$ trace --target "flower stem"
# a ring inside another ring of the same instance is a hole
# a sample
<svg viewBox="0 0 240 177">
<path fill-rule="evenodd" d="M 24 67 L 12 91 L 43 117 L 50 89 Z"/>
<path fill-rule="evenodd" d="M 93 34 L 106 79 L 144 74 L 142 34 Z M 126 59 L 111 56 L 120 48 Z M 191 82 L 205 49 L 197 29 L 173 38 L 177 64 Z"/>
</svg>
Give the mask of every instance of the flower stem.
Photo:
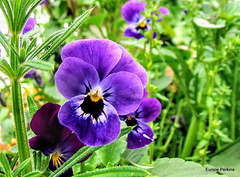
<svg viewBox="0 0 240 177">
<path fill-rule="evenodd" d="M 26 126 L 24 117 L 23 106 L 21 91 L 21 84 L 19 80 L 13 80 L 15 79 L 11 80 L 11 88 L 12 100 L 13 112 L 13 116 L 16 134 L 17 144 L 20 162 L 21 163 L 30 157 L 30 153 L 29 148 L 27 136 Z M 26 174 L 26 173 L 31 171 L 31 164 L 29 164 L 27 168 L 24 170 L 22 174 Z"/>
<path fill-rule="evenodd" d="M 233 84 L 232 99 L 231 115 L 231 137 L 234 141 L 236 137 L 235 136 L 236 128 L 235 119 L 236 115 L 235 117 L 236 111 L 236 97 L 237 85 L 238 69 L 238 58 L 236 58 L 235 61 L 234 69 Z"/>
</svg>

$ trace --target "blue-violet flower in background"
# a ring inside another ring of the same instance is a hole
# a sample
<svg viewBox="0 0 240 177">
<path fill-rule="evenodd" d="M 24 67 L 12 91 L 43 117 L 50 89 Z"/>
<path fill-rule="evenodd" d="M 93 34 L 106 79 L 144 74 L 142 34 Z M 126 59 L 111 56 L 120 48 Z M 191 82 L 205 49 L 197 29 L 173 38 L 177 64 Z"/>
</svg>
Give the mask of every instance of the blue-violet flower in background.
<svg viewBox="0 0 240 177">
<path fill-rule="evenodd" d="M 43 0 L 40 4 L 41 5 L 43 5 L 47 3 L 47 0 Z"/>
<path fill-rule="evenodd" d="M 26 34 L 25 33 L 30 31 L 33 30 L 37 22 L 36 22 L 35 18 L 30 17 L 25 25 L 25 26 L 23 30 L 22 34 Z"/>
<path fill-rule="evenodd" d="M 49 170 L 54 171 L 58 168 L 74 154 L 81 148 L 85 145 L 78 139 L 76 135 L 71 132 L 72 131 L 60 124 L 57 117 L 60 105 L 55 104 L 51 103 L 47 103 L 40 108 L 34 115 L 30 123 L 31 128 L 33 132 L 37 135 L 29 140 L 29 144 L 31 148 L 37 150 L 41 151 L 44 155 L 49 156 L 51 153 L 52 155 L 51 159 L 49 163 Z M 71 176 L 74 174 L 71 168 L 61 175 L 61 177 L 66 176 Z"/>
<path fill-rule="evenodd" d="M 120 123 L 119 115 L 124 115 L 136 110 L 143 95 L 143 89 L 147 82 L 147 74 L 145 69 L 140 64 L 136 63 L 128 52 L 124 48 L 109 40 L 101 39 L 91 39 L 89 40 L 81 40 L 72 42 L 63 47 L 61 56 L 63 61 L 55 75 L 55 79 L 56 85 L 60 93 L 69 100 L 61 107 L 59 114 L 59 119 L 60 123 L 66 126 L 76 134 L 83 143 L 92 146 L 96 146 L 108 144 L 114 141 L 119 135 L 121 126 Z"/>
<path fill-rule="evenodd" d="M 42 88 L 44 86 L 43 77 L 42 79 L 42 74 L 37 71 L 38 70 L 32 69 L 27 73 L 25 74 L 24 78 L 31 78 L 35 80 L 37 84 L 41 86 Z"/>
<path fill-rule="evenodd" d="M 145 37 L 142 33 L 146 31 L 148 31 L 152 29 L 151 24 L 151 18 L 147 18 L 143 16 L 140 12 L 144 12 L 145 10 L 145 6 L 148 4 L 141 2 L 138 1 L 140 0 L 132 0 L 128 1 L 122 6 L 121 11 L 122 15 L 126 22 L 130 23 L 129 24 L 125 30 L 124 35 L 127 37 L 132 37 L 138 39 Z M 169 14 L 169 10 L 168 9 L 164 7 L 160 7 L 159 10 L 159 11 L 162 15 L 166 15 Z M 158 35 L 157 34 L 155 31 L 153 34 L 153 38 L 154 38 Z M 163 19 L 161 18 L 157 21 L 161 21 Z"/>
<path fill-rule="evenodd" d="M 152 121 L 154 120 L 160 115 L 161 111 L 161 105 L 159 101 L 157 99 L 153 98 L 143 98 L 140 105 L 138 109 L 132 113 L 122 116 L 120 116 L 122 120 L 126 122 L 127 126 L 129 126 L 133 127 L 132 131 L 128 134 L 127 143 L 127 148 L 129 149 L 133 149 L 140 148 L 151 143 L 152 143 L 154 136 L 153 130 L 151 128 L 147 123 Z"/>
</svg>

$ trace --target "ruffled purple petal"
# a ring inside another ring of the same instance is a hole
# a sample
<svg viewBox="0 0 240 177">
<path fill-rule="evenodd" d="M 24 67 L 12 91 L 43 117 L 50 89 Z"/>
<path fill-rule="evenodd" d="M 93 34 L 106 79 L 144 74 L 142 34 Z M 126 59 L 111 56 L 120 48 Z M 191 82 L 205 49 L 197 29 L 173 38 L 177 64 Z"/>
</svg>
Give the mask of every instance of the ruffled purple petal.
<svg viewBox="0 0 240 177">
<path fill-rule="evenodd" d="M 136 110 L 140 103 L 140 99 L 142 98 L 143 94 L 143 87 L 141 81 L 138 77 L 137 75 L 128 72 L 122 71 L 110 75 L 101 82 L 100 85 L 103 91 L 103 95 L 104 99 L 108 102 L 116 109 L 118 114 L 120 115 L 124 115 L 132 112 Z"/>
<path fill-rule="evenodd" d="M 139 64 L 139 63 L 134 61 L 130 53 L 125 49 L 121 46 L 119 45 L 122 51 L 122 55 L 121 58 L 114 68 L 112 70 L 109 74 L 114 73 L 121 71 L 126 71 L 135 74 L 139 77 L 142 82 L 143 85 L 145 86 L 147 84 L 148 80 L 148 76 L 146 71 L 144 67 Z"/>
<path fill-rule="evenodd" d="M 58 70 L 55 75 L 55 82 L 58 90 L 65 98 L 69 99 L 75 96 L 80 95 L 84 95 L 86 94 L 100 82 L 98 74 L 95 68 L 91 65 L 82 60 L 80 60 L 77 58 L 66 58 L 60 66 Z"/>
<path fill-rule="evenodd" d="M 170 14 L 170 12 L 168 8 L 162 6 L 162 7 L 159 8 L 158 11 L 165 16 L 166 15 Z"/>
<path fill-rule="evenodd" d="M 46 135 L 42 136 L 41 135 L 34 137 L 29 140 L 29 145 L 32 149 L 41 151 L 44 155 L 49 156 L 51 154 L 55 147 L 53 144 L 54 137 L 53 137 L 50 135 Z"/>
<path fill-rule="evenodd" d="M 135 117 L 137 120 L 141 120 L 143 122 L 150 122 L 154 120 L 160 115 L 161 111 L 161 105 L 159 101 L 155 98 L 143 98 L 141 101 L 139 108 L 135 111 Z"/>
<path fill-rule="evenodd" d="M 51 103 L 48 103 L 44 105 L 38 110 L 36 112 L 33 116 L 33 117 L 30 123 L 31 128 L 36 135 L 48 135 L 50 134 L 49 123 L 50 120 L 54 114 L 56 115 L 60 107 L 60 105 Z"/>
<path fill-rule="evenodd" d="M 138 120 L 138 125 L 128 134 L 127 143 L 127 148 L 130 149 L 134 149 L 144 147 L 144 146 L 149 144 L 152 143 L 154 135 L 153 131 L 149 125 L 143 122 L 139 121 Z"/>
<path fill-rule="evenodd" d="M 129 1 L 124 4 L 121 9 L 121 13 L 124 19 L 129 23 L 137 22 L 143 17 L 140 12 L 144 12 L 145 10 L 146 3 L 142 3 L 137 1 L 132 1 L 134 0 L 130 1 Z"/>
<path fill-rule="evenodd" d="M 140 33 L 141 32 L 136 29 L 136 28 L 138 24 L 133 23 L 129 25 L 128 25 L 126 29 L 125 30 L 124 35 L 127 37 L 132 37 L 138 39 L 144 38 L 145 36 L 144 35 Z"/>
<path fill-rule="evenodd" d="M 79 106 L 81 105 L 84 99 L 84 96 L 76 96 L 65 103 L 61 108 L 59 112 L 59 121 L 73 131 L 83 143 L 92 146 L 98 146 L 108 144 L 112 142 L 119 136 L 120 130 L 120 121 L 116 111 L 113 106 L 106 102 L 104 102 L 103 112 L 98 116 L 96 122 L 91 115 L 85 114 Z"/>
<path fill-rule="evenodd" d="M 143 90 L 143 98 L 147 98 L 149 94 L 149 93 L 145 87 Z"/>
<path fill-rule="evenodd" d="M 105 39 L 88 39 L 84 40 L 80 40 L 69 43 L 63 47 L 61 56 L 63 61 L 64 60 L 69 57 L 75 57 L 82 60 L 94 66 L 96 69 L 98 73 L 101 80 L 108 75 L 108 74 L 117 63 L 120 60 L 122 51 L 121 50 L 115 42 Z"/>
<path fill-rule="evenodd" d="M 33 30 L 36 24 L 36 22 L 35 18 L 32 18 L 30 17 L 25 25 L 24 29 L 23 30 L 22 34 L 24 34 L 29 31 Z"/>
</svg>

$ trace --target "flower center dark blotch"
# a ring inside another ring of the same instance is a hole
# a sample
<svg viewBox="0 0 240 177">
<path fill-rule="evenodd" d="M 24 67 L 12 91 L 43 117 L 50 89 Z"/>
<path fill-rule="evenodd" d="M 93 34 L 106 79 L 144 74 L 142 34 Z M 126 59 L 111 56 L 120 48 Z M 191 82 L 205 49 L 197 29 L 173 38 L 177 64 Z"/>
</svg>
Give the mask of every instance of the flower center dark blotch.
<svg viewBox="0 0 240 177">
<path fill-rule="evenodd" d="M 140 23 L 136 28 L 136 30 L 140 30 L 139 29 L 143 30 L 143 31 L 147 29 L 147 24 L 145 23 Z"/>
<path fill-rule="evenodd" d="M 134 126 L 138 125 L 137 121 L 131 114 L 126 120 L 127 127 L 128 126 Z"/>
<path fill-rule="evenodd" d="M 97 121 L 97 119 L 102 112 L 103 110 L 104 105 L 103 100 L 101 97 L 96 97 L 98 96 L 94 95 L 89 94 L 89 96 L 88 94 L 86 98 L 85 96 L 83 103 L 80 106 L 83 111 L 86 114 L 91 114 L 95 121 Z"/>
</svg>

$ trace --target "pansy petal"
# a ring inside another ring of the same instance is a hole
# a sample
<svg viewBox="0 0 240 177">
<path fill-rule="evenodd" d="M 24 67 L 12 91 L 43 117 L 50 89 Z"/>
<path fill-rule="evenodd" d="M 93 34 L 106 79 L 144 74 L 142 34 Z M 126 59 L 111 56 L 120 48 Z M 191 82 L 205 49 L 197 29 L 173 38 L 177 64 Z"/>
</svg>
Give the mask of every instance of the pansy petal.
<svg viewBox="0 0 240 177">
<path fill-rule="evenodd" d="M 44 105 L 34 114 L 32 119 L 30 123 L 31 128 L 36 135 L 44 135 L 44 134 L 48 135 L 50 131 L 48 127 L 49 121 L 54 113 L 58 111 L 60 107 L 60 105 L 51 103 L 48 103 Z"/>
<path fill-rule="evenodd" d="M 152 143 L 154 135 L 153 131 L 149 125 L 143 122 L 139 121 L 138 122 L 138 126 L 137 126 L 128 134 L 127 143 L 127 148 L 129 149 L 133 149 L 140 148 L 151 143 Z"/>
<path fill-rule="evenodd" d="M 63 61 L 55 75 L 55 82 L 58 90 L 65 98 L 69 99 L 75 96 L 80 95 L 84 95 L 86 94 L 99 83 L 99 77 L 97 72 L 95 68 L 91 65 L 82 60 L 80 60 L 77 58 L 68 58 Z"/>
<path fill-rule="evenodd" d="M 22 34 L 24 34 L 29 31 L 33 30 L 36 24 L 36 22 L 35 18 L 30 17 L 25 25 L 24 29 L 23 30 Z"/>
<path fill-rule="evenodd" d="M 124 35 L 127 37 L 132 37 L 138 39 L 145 37 L 144 35 L 140 33 L 141 32 L 136 29 L 137 25 L 138 24 L 131 24 L 127 26 L 125 30 Z"/>
<path fill-rule="evenodd" d="M 112 142 L 119 136 L 120 130 L 120 120 L 118 116 L 116 111 L 113 106 L 106 102 L 104 103 L 103 112 L 98 116 L 96 120 L 90 115 L 83 112 L 80 106 L 84 100 L 84 96 L 76 96 L 64 104 L 61 108 L 59 112 L 59 121 L 73 131 L 84 144 L 92 146 L 98 146 L 108 144 Z"/>
<path fill-rule="evenodd" d="M 126 71 L 137 75 L 140 79 L 141 80 L 143 85 L 146 85 L 148 81 L 148 76 L 146 71 L 144 67 L 139 64 L 139 63 L 134 61 L 130 53 L 125 49 L 121 46 L 119 45 L 122 51 L 122 55 L 121 58 L 114 68 L 112 70 L 110 73 L 116 73 L 120 71 Z"/>
<path fill-rule="evenodd" d="M 36 136 L 30 139 L 29 141 L 29 145 L 32 149 L 42 151 L 44 155 L 48 156 L 52 153 L 54 146 L 52 142 L 54 139 L 55 138 L 49 135 L 45 135 L 43 136 Z"/>
<path fill-rule="evenodd" d="M 161 111 L 161 105 L 159 101 L 155 98 L 143 98 L 141 101 L 139 108 L 135 111 L 135 118 L 144 122 L 149 122 L 154 120 L 160 115 Z"/>
<path fill-rule="evenodd" d="M 158 10 L 161 14 L 166 15 L 170 14 L 170 12 L 168 8 L 161 6 Z"/>
<path fill-rule="evenodd" d="M 119 115 L 124 115 L 132 112 L 136 110 L 140 103 L 140 99 L 142 98 L 143 94 L 143 87 L 141 81 L 137 75 L 128 72 L 122 71 L 120 71 L 120 72 L 112 74 L 105 78 L 100 84 L 101 87 L 103 91 L 103 95 L 104 99 L 112 105 L 117 111 Z"/>
<path fill-rule="evenodd" d="M 121 13 L 124 19 L 129 23 L 138 22 L 142 17 L 141 13 L 139 12 L 143 11 L 141 12 L 145 11 L 145 9 L 146 3 L 143 3 L 136 1 L 131 0 L 133 1 L 129 1 L 124 4 L 121 9 Z"/>
<path fill-rule="evenodd" d="M 121 50 L 115 42 L 105 39 L 86 39 L 84 40 L 80 40 L 69 43 L 63 47 L 61 56 L 63 61 L 64 60 L 69 57 L 75 57 L 85 61 L 86 62 L 94 66 L 96 69 L 98 73 L 101 80 L 108 74 L 120 59 L 122 51 Z"/>
</svg>

